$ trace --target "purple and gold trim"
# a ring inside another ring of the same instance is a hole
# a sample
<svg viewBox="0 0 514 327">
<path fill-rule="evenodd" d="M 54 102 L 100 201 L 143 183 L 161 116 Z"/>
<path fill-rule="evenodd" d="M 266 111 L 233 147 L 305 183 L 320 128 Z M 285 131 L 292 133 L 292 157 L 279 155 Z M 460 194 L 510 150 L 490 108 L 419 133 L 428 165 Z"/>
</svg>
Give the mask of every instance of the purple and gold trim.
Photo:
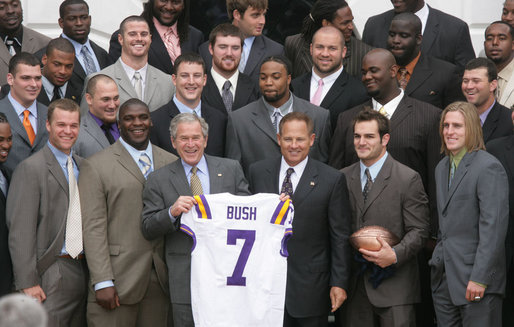
<svg viewBox="0 0 514 327">
<path fill-rule="evenodd" d="M 204 195 L 196 195 L 194 197 L 197 202 L 197 204 L 195 207 L 196 211 L 198 215 L 198 218 L 205 219 L 212 219 L 210 208 Z"/>
<path fill-rule="evenodd" d="M 288 213 L 290 209 L 290 205 L 291 201 L 290 199 L 287 200 L 279 203 L 270 221 L 270 223 L 280 225 L 284 225 Z"/>
</svg>

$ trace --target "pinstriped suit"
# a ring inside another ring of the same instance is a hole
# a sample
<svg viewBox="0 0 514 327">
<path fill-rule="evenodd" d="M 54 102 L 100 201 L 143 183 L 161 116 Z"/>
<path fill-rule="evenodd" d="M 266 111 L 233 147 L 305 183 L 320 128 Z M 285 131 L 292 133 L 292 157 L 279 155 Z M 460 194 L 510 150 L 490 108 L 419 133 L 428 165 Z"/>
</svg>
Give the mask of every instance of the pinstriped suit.
<svg viewBox="0 0 514 327">
<path fill-rule="evenodd" d="M 300 34 L 297 34 L 286 37 L 285 42 L 285 54 L 292 64 L 292 78 L 296 78 L 306 73 L 311 71 L 312 65 L 312 58 L 310 54 L 310 44 L 304 40 Z M 348 74 L 360 78 L 361 74 L 362 58 L 373 48 L 360 40 L 352 36 L 349 44 L 346 44 L 348 50 L 344 59 L 343 60 L 343 65 Z"/>
</svg>

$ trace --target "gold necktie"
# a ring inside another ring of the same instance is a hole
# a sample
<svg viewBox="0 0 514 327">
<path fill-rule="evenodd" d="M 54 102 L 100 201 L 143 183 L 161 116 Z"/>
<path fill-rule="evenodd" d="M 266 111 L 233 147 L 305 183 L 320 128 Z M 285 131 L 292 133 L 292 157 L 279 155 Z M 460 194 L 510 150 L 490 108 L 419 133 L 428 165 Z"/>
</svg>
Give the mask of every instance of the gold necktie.
<svg viewBox="0 0 514 327">
<path fill-rule="evenodd" d="M 198 169 L 195 165 L 191 170 L 190 186 L 192 191 L 193 195 L 199 195 L 203 194 L 203 190 L 201 182 L 199 178 L 196 173 Z"/>
<path fill-rule="evenodd" d="M 386 117 L 387 118 L 389 118 L 389 116 L 385 108 L 385 107 L 382 106 L 379 110 L 379 113 Z"/>
</svg>

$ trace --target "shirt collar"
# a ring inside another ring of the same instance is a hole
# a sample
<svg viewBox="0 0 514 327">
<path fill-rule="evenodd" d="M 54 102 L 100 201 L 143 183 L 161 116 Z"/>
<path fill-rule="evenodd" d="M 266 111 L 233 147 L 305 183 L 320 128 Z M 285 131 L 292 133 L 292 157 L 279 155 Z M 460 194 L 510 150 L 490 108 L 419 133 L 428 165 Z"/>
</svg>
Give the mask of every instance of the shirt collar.
<svg viewBox="0 0 514 327">
<path fill-rule="evenodd" d="M 52 99 L 54 90 L 54 88 L 57 86 L 52 83 L 44 76 L 42 76 L 42 83 L 44 91 L 46 92 L 49 97 L 49 99 Z M 59 87 L 61 95 L 61 96 L 63 99 L 66 92 L 67 82 L 65 84 Z"/>
<path fill-rule="evenodd" d="M 496 100 L 494 100 L 491 106 L 485 111 L 479 115 L 482 127 L 485 122 L 488 116 L 488 115 L 494 106 L 496 102 Z"/>
<path fill-rule="evenodd" d="M 398 95 L 387 103 L 383 105 L 381 104 L 373 98 L 372 99 L 373 110 L 379 111 L 382 106 L 383 106 L 387 113 L 389 119 L 391 118 L 402 99 L 405 92 L 401 89 L 399 89 L 400 91 L 399 95 Z"/>
<path fill-rule="evenodd" d="M 21 44 L 23 37 L 23 28 L 21 25 L 17 32 L 16 30 L 16 32 L 14 36 L 13 34 L 13 38 L 16 38 L 20 44 Z M 0 37 L 5 44 L 5 41 L 9 36 L 6 34 L 0 33 Z"/>
<path fill-rule="evenodd" d="M 161 37 L 165 34 L 169 32 L 172 32 L 175 36 L 179 37 L 178 36 L 177 22 L 170 26 L 163 25 L 154 17 L 153 16 L 152 20 L 154 24 L 155 28 Z"/>
<path fill-rule="evenodd" d="M 18 116 L 22 115 L 25 110 L 29 110 L 29 111 L 37 120 L 37 104 L 36 106 L 37 101 L 36 100 L 27 108 L 26 108 L 18 102 L 12 97 L 11 92 L 9 92 L 8 97 L 9 100 L 11 104 L 15 110 Z"/>
<path fill-rule="evenodd" d="M 86 46 L 92 55 L 95 55 L 90 43 L 89 38 L 88 38 L 84 44 L 82 44 L 72 39 L 65 34 L 63 33 L 62 32 L 61 37 L 66 39 L 70 41 L 74 47 L 76 56 L 82 56 L 81 51 L 83 46 Z"/>
<path fill-rule="evenodd" d="M 373 181 L 377 178 L 376 177 L 382 168 L 384 163 L 388 156 L 388 152 L 386 150 L 386 153 L 376 162 L 370 166 L 368 167 L 364 165 L 362 161 L 360 161 L 360 171 L 361 181 L 362 181 L 365 175 L 365 170 L 367 167 L 369 171 Z"/>
<path fill-rule="evenodd" d="M 280 170 L 282 174 L 286 174 L 286 172 L 288 168 L 292 168 L 294 169 L 294 173 L 298 176 L 302 176 L 308 161 L 308 156 L 303 160 L 295 166 L 290 166 L 285 160 L 283 156 L 282 155 Z"/>
<path fill-rule="evenodd" d="M 124 63 L 121 57 L 120 56 L 120 61 L 130 81 L 132 82 L 133 77 L 136 70 Z M 146 63 L 141 69 L 137 70 L 140 73 L 142 82 L 145 83 L 146 78 L 146 74 L 148 66 L 148 63 Z"/>
<path fill-rule="evenodd" d="M 195 111 L 197 115 L 201 117 L 201 99 L 198 104 L 195 108 L 191 108 L 183 103 L 177 99 L 176 95 L 174 95 L 173 98 L 173 100 L 178 109 L 180 113 L 193 113 L 193 111 Z"/>
<path fill-rule="evenodd" d="M 205 155 L 203 155 L 199 162 L 198 162 L 196 166 L 198 170 L 202 173 L 207 174 L 208 172 L 207 161 L 206 163 Z M 187 177 L 191 172 L 191 169 L 194 167 L 184 162 L 181 158 L 181 162 Z"/>
<path fill-rule="evenodd" d="M 130 145 L 121 137 L 118 139 L 123 146 L 129 153 L 136 163 L 138 163 L 140 158 L 141 154 L 146 153 L 152 163 L 152 167 L 153 165 L 153 153 L 152 149 L 151 142 L 148 142 L 147 148 L 144 150 L 138 150 L 133 147 Z"/>
<path fill-rule="evenodd" d="M 422 36 L 424 33 L 425 27 L 428 19 L 429 13 L 429 8 L 426 2 L 425 2 L 423 7 L 418 11 L 414 14 L 416 15 L 420 18 L 422 25 Z"/>
<path fill-rule="evenodd" d="M 255 36 L 253 36 L 245 38 L 244 43 L 244 47 L 249 48 L 247 49 L 251 49 L 251 48 L 255 39 Z"/>
<path fill-rule="evenodd" d="M 324 85 L 329 84 L 335 82 L 335 80 L 339 77 L 342 72 L 344 68 L 342 65 L 337 71 L 323 78 L 322 77 Z M 316 85 L 321 78 L 321 77 L 315 73 L 314 68 L 312 68 L 312 76 L 314 80 L 316 83 Z"/>
<path fill-rule="evenodd" d="M 421 54 L 421 50 L 416 57 L 410 62 L 405 66 L 406 70 L 412 77 L 413 71 L 416 65 L 419 60 Z"/>
<path fill-rule="evenodd" d="M 48 141 L 47 144 L 50 149 L 54 155 L 56 159 L 60 165 L 66 167 L 67 163 L 68 157 L 73 155 L 73 150 L 70 150 L 70 154 L 68 155 L 55 147 Z"/>
<path fill-rule="evenodd" d="M 270 116 L 274 114 L 275 109 L 277 109 L 281 112 L 282 116 L 284 116 L 291 111 L 293 100 L 292 92 L 289 92 L 289 98 L 283 105 L 278 108 L 274 107 L 270 104 L 263 98 L 262 99 L 266 108 L 267 108 L 268 112 Z"/>
<path fill-rule="evenodd" d="M 223 86 L 227 79 L 219 74 L 218 72 L 213 69 L 215 68 L 211 68 L 211 75 L 219 91 L 222 92 Z M 236 69 L 234 74 L 229 78 L 228 77 L 228 81 L 230 81 L 232 87 L 235 89 L 236 86 L 238 81 L 239 71 L 240 70 Z"/>
<path fill-rule="evenodd" d="M 466 147 L 463 147 L 454 157 L 454 155 L 450 153 L 450 163 L 453 161 L 455 164 L 456 168 L 458 168 L 458 166 L 466 153 L 468 152 Z"/>
</svg>

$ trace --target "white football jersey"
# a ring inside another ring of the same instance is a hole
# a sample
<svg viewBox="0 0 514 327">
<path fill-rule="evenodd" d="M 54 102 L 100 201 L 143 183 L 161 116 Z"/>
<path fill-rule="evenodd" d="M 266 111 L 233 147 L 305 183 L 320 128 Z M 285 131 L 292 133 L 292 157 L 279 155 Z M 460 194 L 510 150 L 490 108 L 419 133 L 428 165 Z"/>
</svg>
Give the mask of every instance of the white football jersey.
<svg viewBox="0 0 514 327">
<path fill-rule="evenodd" d="M 292 234 L 293 206 L 290 200 L 282 202 L 277 194 L 269 194 L 263 193 L 251 196 L 237 196 L 226 193 L 194 196 L 198 204 L 186 214 L 181 216 L 181 230 L 191 236 L 194 242 L 191 255 L 191 296 L 193 316 L 196 327 L 247 327 L 282 326 L 283 322 L 287 268 L 287 241 Z"/>
</svg>

